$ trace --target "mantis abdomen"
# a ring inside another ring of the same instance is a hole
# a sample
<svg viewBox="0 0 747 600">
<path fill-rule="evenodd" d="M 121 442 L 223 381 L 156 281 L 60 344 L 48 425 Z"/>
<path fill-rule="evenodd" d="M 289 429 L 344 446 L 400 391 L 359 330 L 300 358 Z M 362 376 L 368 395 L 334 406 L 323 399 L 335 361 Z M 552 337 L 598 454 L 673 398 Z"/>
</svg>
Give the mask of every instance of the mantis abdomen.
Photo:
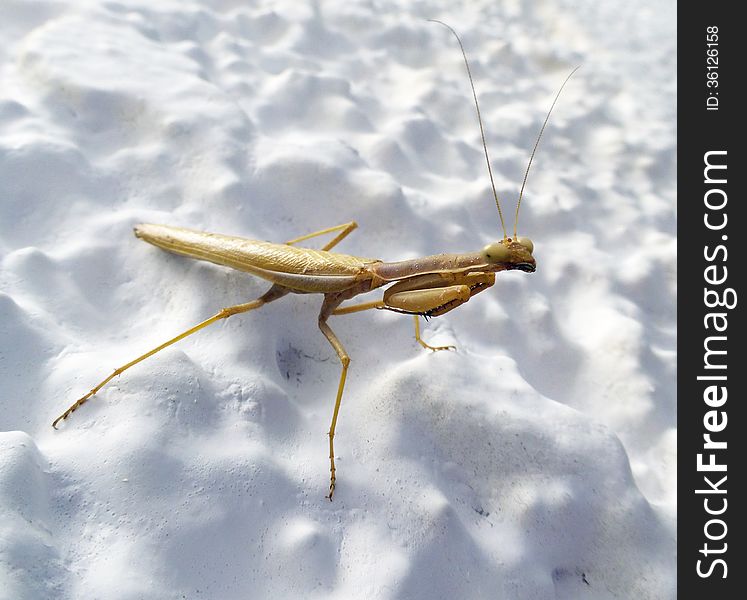
<svg viewBox="0 0 747 600">
<path fill-rule="evenodd" d="M 366 271 L 366 266 L 379 261 L 325 251 L 300 248 L 294 246 L 204 232 L 164 225 L 140 224 L 135 227 L 135 235 L 143 240 L 170 252 L 244 271 L 299 292 L 314 293 L 340 291 L 348 288 Z"/>
</svg>

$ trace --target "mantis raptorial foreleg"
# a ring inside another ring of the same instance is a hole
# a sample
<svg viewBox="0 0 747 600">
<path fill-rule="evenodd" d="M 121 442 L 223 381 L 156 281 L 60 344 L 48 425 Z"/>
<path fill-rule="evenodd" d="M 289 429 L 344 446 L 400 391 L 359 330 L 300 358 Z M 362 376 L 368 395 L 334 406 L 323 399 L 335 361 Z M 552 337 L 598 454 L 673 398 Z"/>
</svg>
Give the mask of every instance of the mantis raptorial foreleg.
<svg viewBox="0 0 747 600">
<path fill-rule="evenodd" d="M 68 409 L 53 421 L 52 425 L 55 429 L 58 423 L 66 418 L 92 397 L 111 380 L 130 368 L 168 347 L 222 319 L 258 308 L 289 293 L 288 289 L 278 285 L 274 285 L 264 295 L 253 301 L 224 308 L 213 316 L 183 332 L 114 370 L 111 374 L 100 382 L 85 395 L 72 404 Z M 286 242 L 289 245 L 308 239 L 336 231 L 341 231 L 338 235 L 324 246 L 322 250 L 329 250 L 353 231 L 358 226 L 355 221 L 346 223 L 314 232 Z"/>
</svg>

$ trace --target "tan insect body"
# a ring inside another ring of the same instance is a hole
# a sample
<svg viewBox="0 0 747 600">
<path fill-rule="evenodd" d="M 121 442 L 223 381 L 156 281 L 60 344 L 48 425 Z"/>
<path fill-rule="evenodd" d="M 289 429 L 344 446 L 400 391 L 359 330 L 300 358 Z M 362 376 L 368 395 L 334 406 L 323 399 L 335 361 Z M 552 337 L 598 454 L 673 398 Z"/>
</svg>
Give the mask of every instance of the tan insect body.
<svg viewBox="0 0 747 600">
<path fill-rule="evenodd" d="M 203 232 L 165 225 L 142 224 L 135 227 L 136 236 L 167 251 L 247 272 L 271 282 L 271 288 L 258 299 L 223 309 L 214 315 L 118 368 L 72 405 L 53 422 L 53 427 L 69 416 L 116 376 L 165 348 L 222 319 L 258 308 L 290 293 L 320 293 L 324 295 L 318 323 L 320 329 L 334 349 L 342 366 L 329 434 L 330 484 L 328 498 L 332 499 L 336 486 L 334 438 L 350 357 L 326 321 L 331 317 L 372 309 L 381 309 L 413 315 L 416 339 L 422 347 L 433 350 L 445 350 L 453 347 L 432 347 L 420 338 L 419 318 L 440 316 L 469 301 L 473 297 L 495 283 L 495 273 L 506 270 L 534 272 L 536 265 L 533 255 L 534 245 L 528 238 L 517 238 L 515 225 L 513 239 L 507 236 L 497 195 L 493 190 L 505 236 L 476 252 L 461 254 L 441 254 L 397 262 L 387 262 L 331 252 L 332 248 L 358 226 L 354 221 L 312 233 L 281 244 Z M 345 301 L 383 286 L 389 286 L 381 299 L 347 306 L 339 306 Z M 317 236 L 336 232 L 336 236 L 320 250 L 297 247 L 298 243 Z M 470 79 L 489 172 L 492 176 L 480 115 L 468 62 L 459 38 L 450 26 L 440 23 L 450 29 L 459 42 Z M 539 137 L 532 153 L 532 159 L 539 143 Z"/>
</svg>

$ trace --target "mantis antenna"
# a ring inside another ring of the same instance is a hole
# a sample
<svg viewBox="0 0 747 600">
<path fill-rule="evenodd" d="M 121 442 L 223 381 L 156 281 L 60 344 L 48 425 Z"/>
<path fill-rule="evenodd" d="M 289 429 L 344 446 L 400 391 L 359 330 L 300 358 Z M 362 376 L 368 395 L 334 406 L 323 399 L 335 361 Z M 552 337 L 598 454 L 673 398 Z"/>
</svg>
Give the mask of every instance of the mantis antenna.
<svg viewBox="0 0 747 600">
<path fill-rule="evenodd" d="M 517 239 L 518 218 L 520 206 L 529 172 L 531 166 L 541 138 L 548 122 L 551 113 L 563 89 L 570 78 L 581 66 L 576 66 L 566 78 L 556 94 L 538 135 L 531 154 L 524 176 L 517 204 L 515 216 L 514 239 Z"/>
<path fill-rule="evenodd" d="M 499 215 L 504 235 L 504 241 L 507 237 L 505 223 L 495 186 L 486 143 L 485 134 L 478 101 L 469 64 L 463 44 L 459 36 L 453 28 L 447 24 L 439 20 L 433 19 L 428 19 L 428 21 L 440 24 L 449 29 L 458 41 L 462 54 L 466 68 L 475 104 L 480 130 L 484 152 L 492 189 Z"/>
</svg>

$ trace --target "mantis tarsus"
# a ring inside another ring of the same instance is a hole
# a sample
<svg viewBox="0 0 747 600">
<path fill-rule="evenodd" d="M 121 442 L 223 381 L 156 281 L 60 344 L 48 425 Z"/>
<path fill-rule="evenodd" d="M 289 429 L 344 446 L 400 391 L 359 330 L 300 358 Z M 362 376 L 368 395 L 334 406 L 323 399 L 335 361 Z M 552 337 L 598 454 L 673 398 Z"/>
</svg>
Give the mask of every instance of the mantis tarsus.
<svg viewBox="0 0 747 600">
<path fill-rule="evenodd" d="M 143 224 L 135 227 L 136 236 L 167 251 L 248 272 L 272 283 L 270 289 L 256 300 L 222 309 L 218 313 L 120 367 L 74 403 L 52 423 L 54 428 L 94 395 L 113 378 L 163 349 L 222 319 L 258 308 L 289 293 L 322 293 L 324 298 L 318 320 L 319 327 L 336 352 L 342 366 L 329 433 L 330 485 L 327 497 L 332 500 L 336 485 L 334 436 L 350 358 L 328 323 L 329 317 L 373 309 L 384 309 L 414 316 L 416 340 L 426 349 L 443 350 L 451 347 L 431 347 L 420 338 L 418 316 L 433 317 L 447 313 L 494 284 L 496 272 L 511 270 L 534 272 L 536 267 L 531 240 L 517 236 L 518 212 L 531 163 L 553 107 L 571 73 L 556 94 L 538 136 L 527 167 L 517 205 L 513 238 L 508 236 L 493 180 L 478 103 L 468 61 L 461 40 L 450 26 L 437 21 L 451 30 L 459 43 L 467 70 L 473 95 L 493 192 L 504 234 L 501 240 L 489 244 L 480 251 L 462 254 L 442 254 L 397 262 L 388 262 L 335 253 L 329 251 L 358 226 L 354 221 L 319 231 L 279 244 L 201 232 L 164 225 Z M 390 284 L 382 299 L 348 306 L 340 306 L 345 300 Z M 338 232 L 321 250 L 300 248 L 295 245 L 316 236 Z"/>
</svg>

